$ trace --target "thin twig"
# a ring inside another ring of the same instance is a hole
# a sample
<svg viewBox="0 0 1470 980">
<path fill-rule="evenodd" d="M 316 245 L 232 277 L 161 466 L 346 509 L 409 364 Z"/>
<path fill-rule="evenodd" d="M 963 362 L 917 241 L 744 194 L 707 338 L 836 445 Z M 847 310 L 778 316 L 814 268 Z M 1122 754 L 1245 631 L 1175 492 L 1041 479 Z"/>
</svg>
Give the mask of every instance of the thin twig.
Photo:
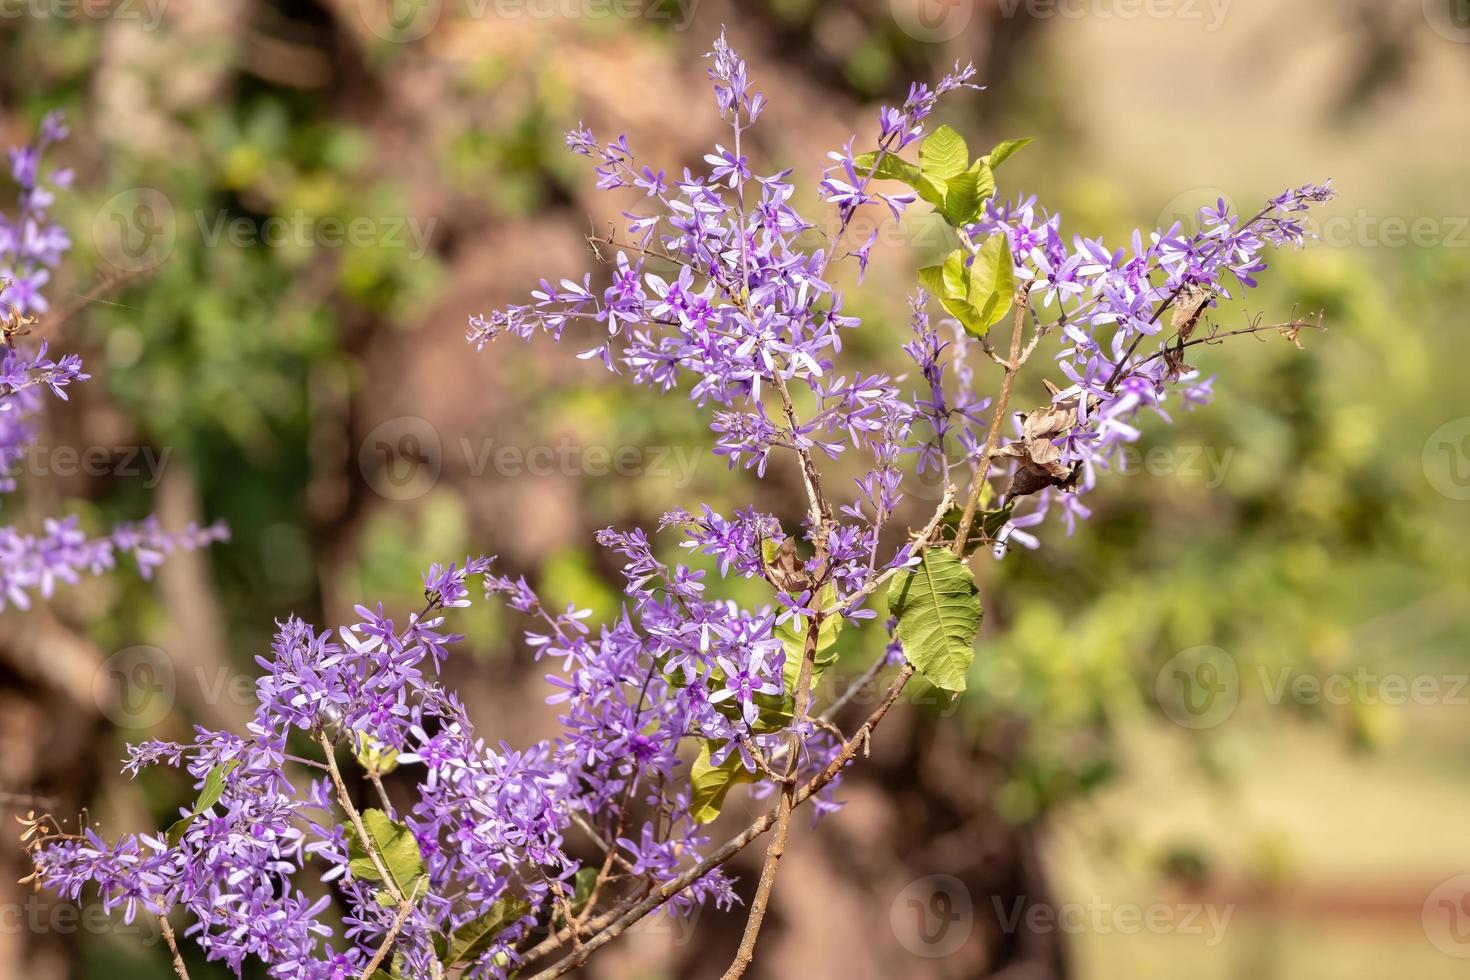
<svg viewBox="0 0 1470 980">
<path fill-rule="evenodd" d="M 172 961 L 174 969 L 180 980 L 189 980 L 189 975 L 184 963 L 173 931 L 167 919 L 166 914 L 160 914 L 159 918 L 162 934 L 172 955 Z"/>
<path fill-rule="evenodd" d="M 379 855 L 375 842 L 369 835 L 356 808 L 352 803 L 335 758 L 335 746 L 324 733 L 318 733 L 318 740 L 324 751 L 329 772 L 335 787 L 338 800 L 349 818 L 365 851 L 392 898 L 401 904 L 404 900 L 404 896 Z"/>
<path fill-rule="evenodd" d="M 729 861 L 751 843 L 775 826 L 779 812 L 779 807 L 764 815 L 697 864 L 677 877 L 663 884 L 582 945 L 580 949 L 532 976 L 527 980 L 553 980 L 577 968 L 599 949 L 616 938 L 641 919 L 687 889 L 693 883 Z M 856 756 L 899 697 L 914 672 L 912 665 L 905 664 L 887 692 L 883 700 L 854 736 L 848 740 L 826 768 L 797 791 L 793 806 L 798 807 L 831 783 Z"/>
<path fill-rule="evenodd" d="M 385 938 L 360 975 L 359 980 L 370 980 L 384 960 L 406 921 L 412 912 L 417 895 L 402 898 L 399 903 L 396 915 Z"/>
<path fill-rule="evenodd" d="M 1023 286 L 1018 293 L 1009 360 L 1006 366 L 1001 389 L 992 417 L 983 454 L 961 519 L 953 549 L 957 556 L 963 557 L 966 543 L 991 469 L 993 456 L 998 445 L 1001 427 L 1007 417 L 1006 413 L 1020 366 L 1021 346 L 1026 316 L 1029 306 L 1029 291 Z"/>
</svg>

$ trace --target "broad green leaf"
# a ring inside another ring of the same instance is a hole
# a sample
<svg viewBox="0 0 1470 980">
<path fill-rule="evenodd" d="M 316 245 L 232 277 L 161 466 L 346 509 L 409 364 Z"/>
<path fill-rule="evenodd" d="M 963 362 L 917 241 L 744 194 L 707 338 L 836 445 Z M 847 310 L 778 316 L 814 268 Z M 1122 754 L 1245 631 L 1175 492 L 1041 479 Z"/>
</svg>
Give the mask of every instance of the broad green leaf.
<svg viewBox="0 0 1470 980">
<path fill-rule="evenodd" d="M 966 142 L 956 130 L 946 125 L 940 127 L 925 138 L 920 147 L 920 168 L 925 176 L 947 180 L 965 172 L 970 166 L 969 152 Z"/>
<path fill-rule="evenodd" d="M 918 277 L 921 285 L 938 299 L 942 300 L 945 296 L 944 275 L 944 269 L 943 264 L 919 268 Z"/>
<path fill-rule="evenodd" d="M 361 813 L 362 823 L 385 868 L 400 892 L 406 896 L 413 894 L 425 872 L 423 857 L 417 841 L 407 826 L 393 821 L 380 809 L 368 809 Z M 354 877 L 370 881 L 380 881 L 381 876 L 353 826 L 349 823 L 347 830 L 349 849 L 350 869 Z"/>
<path fill-rule="evenodd" d="M 1000 232 L 987 240 L 980 250 L 970 268 L 969 303 L 981 312 L 978 336 L 982 336 L 1003 318 L 1014 303 L 1016 290 L 1013 258 L 1008 235 Z"/>
<path fill-rule="evenodd" d="M 942 208 L 946 193 L 944 178 L 926 174 L 917 167 L 894 154 L 885 153 L 881 162 L 877 162 L 877 152 L 869 152 L 854 159 L 856 172 L 861 176 L 872 174 L 875 178 L 896 180 L 906 184 L 917 192 L 922 199 L 937 208 Z M 878 170 L 873 170 L 876 161 Z"/>
<path fill-rule="evenodd" d="M 805 653 L 807 622 L 804 617 L 796 616 L 791 620 L 778 626 L 773 630 L 774 635 L 782 641 L 787 654 L 783 669 L 786 693 L 794 694 L 799 678 L 799 672 Z M 833 615 L 822 620 L 817 637 L 816 657 L 814 663 L 813 683 L 836 658 L 836 653 L 832 650 L 844 624 L 843 616 Z M 824 608 L 836 603 L 836 590 L 829 583 L 821 592 L 818 605 Z"/>
<path fill-rule="evenodd" d="M 988 327 L 985 323 L 982 311 L 966 300 L 946 298 L 941 302 L 945 309 L 962 324 L 969 333 L 977 337 L 984 336 L 988 331 Z"/>
<path fill-rule="evenodd" d="M 947 195 L 941 212 L 951 226 L 959 228 L 972 223 L 978 218 L 982 203 L 994 193 L 995 183 L 990 168 L 982 161 L 976 161 L 968 171 L 947 180 Z"/>
<path fill-rule="evenodd" d="M 997 169 L 1002 163 L 1021 149 L 1033 142 L 1035 138 L 1024 138 L 1016 140 L 1007 140 L 997 145 L 986 157 L 982 158 L 992 170 Z"/>
<path fill-rule="evenodd" d="M 719 767 L 710 765 L 711 752 L 724 743 L 706 741 L 701 744 L 699 753 L 691 768 L 691 784 L 693 788 L 693 795 L 690 806 L 690 814 L 696 822 L 702 824 L 711 822 L 718 817 L 730 789 L 741 783 L 753 781 L 754 776 L 745 769 L 738 751 L 731 753 Z"/>
<path fill-rule="evenodd" d="M 966 675 L 974 656 L 974 645 L 983 615 L 978 591 L 972 574 L 964 562 L 947 549 L 930 547 L 924 554 L 918 566 L 897 576 L 889 592 L 889 610 L 898 620 L 897 630 L 907 660 L 936 688 L 957 693 L 966 690 Z"/>
<path fill-rule="evenodd" d="M 499 934 L 530 911 L 530 905 L 521 899 L 513 898 L 498 901 L 486 912 L 455 929 L 444 957 L 444 965 L 449 968 L 472 962 L 486 951 L 492 945 Z"/>
<path fill-rule="evenodd" d="M 923 173 L 919 168 L 892 153 L 885 153 L 874 172 L 874 164 L 879 156 L 875 151 L 860 155 L 854 159 L 855 168 L 859 176 L 867 176 L 871 174 L 874 178 L 897 180 L 917 188 Z"/>
</svg>

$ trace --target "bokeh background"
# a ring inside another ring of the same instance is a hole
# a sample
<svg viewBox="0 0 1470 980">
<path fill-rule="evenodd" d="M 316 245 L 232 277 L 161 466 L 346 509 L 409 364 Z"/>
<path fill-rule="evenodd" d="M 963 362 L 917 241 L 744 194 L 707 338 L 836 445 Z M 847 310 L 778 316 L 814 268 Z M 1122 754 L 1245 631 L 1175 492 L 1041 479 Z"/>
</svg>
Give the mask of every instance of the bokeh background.
<svg viewBox="0 0 1470 980">
<path fill-rule="evenodd" d="M 1224 195 L 1244 209 L 1288 186 L 1332 176 L 1342 195 L 1322 213 L 1320 244 L 1278 257 L 1253 305 L 1220 318 L 1324 313 L 1328 333 L 1207 349 L 1196 362 L 1221 376 L 1215 405 L 1148 431 L 1135 466 L 1096 494 L 1097 520 L 1074 538 L 1048 526 L 1041 550 L 977 565 L 988 613 L 969 694 L 960 704 L 906 704 L 844 789 L 846 813 L 796 835 L 752 976 L 842 978 L 1453 978 L 1470 969 L 1470 561 L 1470 402 L 1466 381 L 1470 292 L 1470 6 L 1462 0 L 399 0 L 23 0 L 0 8 L 0 123 L 8 144 L 23 142 L 46 110 L 65 108 L 76 133 L 60 153 L 78 172 L 78 191 L 58 205 L 78 247 L 53 297 L 77 308 L 52 343 L 82 352 L 96 378 L 55 411 L 7 518 L 25 522 L 66 505 L 93 518 L 227 519 L 233 544 L 171 561 L 153 584 L 122 573 L 63 592 L 48 610 L 0 615 L 0 811 L 25 810 L 30 795 L 114 829 L 157 826 L 194 793 L 183 781 L 118 775 L 124 742 L 239 722 L 249 714 L 252 659 L 287 612 L 332 624 L 363 598 L 411 606 L 421 566 L 471 553 L 495 553 L 554 599 L 614 611 L 618 564 L 593 546 L 590 532 L 703 500 L 726 510 L 753 492 L 709 453 L 699 413 L 635 392 L 545 344 L 501 343 L 476 356 L 462 342 L 466 315 L 519 299 L 536 278 L 592 266 L 584 238 L 629 202 L 594 193 L 591 172 L 561 147 L 570 124 L 630 133 L 644 158 L 693 167 L 720 134 L 700 59 L 723 23 L 773 102 L 752 151 L 811 177 L 850 133 L 871 134 L 876 107 L 960 59 L 975 61 L 989 90 L 947 102 L 943 117 L 973 138 L 1040 137 L 1002 173 L 1002 193 L 1037 192 L 1077 232 L 1114 236 L 1169 223 Z M 170 975 L 157 934 L 16 886 L 25 864 L 9 831 L 0 842 L 0 977 L 132 979 Z M 484 729 L 515 743 L 550 731 L 540 675 L 509 614 L 473 609 L 450 674 Z M 708 912 L 693 923 L 650 926 L 588 966 L 585 976 L 634 979 L 718 976 L 744 919 Z M 856 356 L 891 367 L 913 268 L 945 247 L 939 231 L 919 216 L 883 232 L 859 310 L 867 319 Z M 759 492 L 765 509 L 797 514 L 780 477 Z M 725 818 L 735 823 L 762 804 L 734 798 Z M 226 974 L 191 960 L 198 980 Z"/>
</svg>

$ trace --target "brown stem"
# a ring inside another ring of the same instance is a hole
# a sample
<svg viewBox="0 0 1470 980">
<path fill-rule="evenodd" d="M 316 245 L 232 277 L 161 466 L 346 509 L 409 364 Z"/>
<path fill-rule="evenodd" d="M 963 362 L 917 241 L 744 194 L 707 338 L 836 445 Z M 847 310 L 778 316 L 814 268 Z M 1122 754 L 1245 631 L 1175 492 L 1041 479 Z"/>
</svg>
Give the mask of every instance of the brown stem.
<svg viewBox="0 0 1470 980">
<path fill-rule="evenodd" d="M 318 733 L 318 740 L 324 751 L 327 765 L 340 804 L 349 818 L 365 851 L 392 898 L 400 904 L 406 899 L 379 855 L 376 845 L 367 832 L 359 814 L 351 800 L 335 759 L 335 747 L 324 733 Z"/>
<path fill-rule="evenodd" d="M 189 980 L 189 975 L 184 963 L 173 931 L 165 913 L 159 917 L 163 937 L 172 955 L 173 968 L 180 980 Z"/>
<path fill-rule="evenodd" d="M 988 476 L 994 453 L 998 446 L 1002 426 L 1013 390 L 1015 378 L 1022 364 L 1020 359 L 1025 320 L 1029 306 L 1029 291 L 1023 287 L 1018 294 L 1009 359 L 1006 364 L 1001 390 L 993 413 L 984 449 L 959 526 L 953 549 L 956 555 L 962 557 Z"/>
<path fill-rule="evenodd" d="M 384 960 L 413 909 L 414 897 L 405 897 L 399 904 L 396 915 L 384 940 L 360 975 L 359 980 L 370 980 Z"/>
<path fill-rule="evenodd" d="M 580 966 L 595 952 L 704 876 L 727 862 L 775 825 L 779 814 L 779 808 L 767 813 L 689 870 L 662 885 L 561 961 L 531 976 L 528 980 L 553 980 Z M 891 708 L 914 673 L 914 667 L 905 663 L 881 703 L 823 771 L 803 786 L 794 796 L 793 806 L 798 807 L 833 781 L 867 743 L 869 737 Z"/>
<path fill-rule="evenodd" d="M 789 836 L 790 822 L 797 788 L 795 778 L 799 763 L 800 738 L 794 731 L 788 742 L 789 757 L 776 819 L 775 832 L 767 851 L 756 893 L 753 898 L 745 929 L 734 960 L 723 976 L 723 980 L 737 980 L 748 968 L 753 958 L 755 945 L 765 917 L 778 870 Z M 811 683 L 822 621 L 818 613 L 812 616 L 807 631 L 797 685 L 793 729 L 805 720 L 810 706 Z"/>
</svg>

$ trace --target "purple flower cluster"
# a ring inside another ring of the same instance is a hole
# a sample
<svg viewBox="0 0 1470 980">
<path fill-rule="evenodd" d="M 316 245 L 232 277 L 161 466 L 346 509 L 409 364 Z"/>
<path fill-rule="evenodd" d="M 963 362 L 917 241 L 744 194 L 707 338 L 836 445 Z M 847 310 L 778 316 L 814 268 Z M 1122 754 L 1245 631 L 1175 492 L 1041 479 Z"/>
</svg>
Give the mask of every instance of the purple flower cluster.
<svg viewBox="0 0 1470 980">
<path fill-rule="evenodd" d="M 683 386 L 709 413 L 716 454 L 759 476 L 790 465 L 810 505 L 799 529 L 758 511 L 673 510 L 657 528 L 731 578 L 764 582 L 769 599 L 751 609 L 730 600 L 696 563 L 663 558 L 645 530 L 605 529 L 596 538 L 622 562 L 625 603 L 615 620 L 594 628 L 587 610 L 547 608 L 525 580 L 498 575 L 483 557 L 427 572 L 424 611 L 401 623 L 361 606 L 352 625 L 319 632 L 296 618 L 282 623 L 257 687 L 258 709 L 245 735 L 200 730 L 191 745 L 151 742 L 133 747 L 127 767 L 185 766 L 201 795 L 166 835 L 130 835 L 110 844 L 93 835 L 46 834 L 34 854 L 42 880 L 72 899 L 95 887 L 106 907 L 163 916 L 181 905 L 192 917 L 188 933 L 208 956 L 238 970 L 253 956 L 280 978 L 343 978 L 384 970 L 400 977 L 504 977 L 578 938 L 590 914 L 618 915 L 653 896 L 671 913 L 736 902 L 730 879 L 713 863 L 706 828 L 734 784 L 783 795 L 784 812 L 811 796 L 818 814 L 837 808 L 830 792 L 869 730 L 846 740 L 814 703 L 815 678 L 832 663 L 837 633 L 875 619 L 874 593 L 920 563 L 980 620 L 960 557 L 971 553 L 969 516 L 943 541 L 966 482 L 988 510 L 980 538 L 1022 540 L 1055 498 L 1070 519 L 1087 514 L 1079 499 L 1145 408 L 1159 410 L 1169 389 L 1199 401 L 1209 390 L 1182 361 L 1183 345 L 1229 282 L 1251 287 L 1265 247 L 1302 241 L 1301 210 L 1331 191 L 1311 186 L 1281 197 L 1248 222 L 1217 208 L 1196 236 L 1170 228 L 1115 253 L 1094 240 L 1061 241 L 1058 218 L 1040 216 L 1033 201 L 987 207 L 959 236 L 977 262 L 981 236 L 1007 235 L 1021 291 L 1015 330 L 1062 338 L 1057 367 L 1071 383 L 1047 406 L 1012 418 L 1004 412 L 1019 354 L 1003 360 L 975 330 L 931 321 L 925 301 L 913 301 L 908 376 L 867 375 L 838 367 L 845 335 L 856 327 L 831 268 L 853 213 L 872 203 L 900 213 L 918 197 L 874 188 L 882 160 L 918 144 L 940 95 L 973 85 L 967 67 L 881 111 L 874 163 L 842 150 L 817 189 L 838 212 L 838 232 L 827 238 L 796 211 L 790 171 L 764 172 L 745 154 L 746 134 L 767 105 L 722 36 L 709 56 L 718 107 L 732 134 L 704 158 L 707 170 L 674 176 L 637 161 L 625 136 L 604 144 L 580 127 L 567 136 L 570 150 L 593 159 L 600 188 L 634 191 L 642 211 L 628 213 L 625 238 L 601 241 L 614 257 L 608 282 L 543 280 L 528 303 L 471 319 L 469 338 L 479 348 L 500 334 L 588 335 L 582 355 L 661 392 Z M 524 639 L 543 664 L 562 730 L 525 750 L 480 739 L 462 703 L 436 679 L 456 635 L 445 632 L 443 610 L 468 605 L 475 580 L 531 622 Z M 897 526 L 909 483 L 937 478 L 944 488 L 938 508 L 918 532 Z M 884 617 L 890 640 L 872 672 L 916 658 L 898 612 Z M 1003 364 L 1007 380 L 996 404 L 976 392 L 978 351 Z M 355 803 L 336 761 L 349 753 L 367 778 Z M 414 777 L 396 800 L 379 777 L 400 768 Z M 852 480 L 835 487 L 822 468 L 836 459 Z M 308 898 L 307 874 L 331 884 L 330 897 Z M 872 241 L 845 254 L 865 270 Z"/>
<path fill-rule="evenodd" d="M 75 353 L 51 358 L 46 340 L 32 346 L 24 342 L 37 317 L 50 309 L 41 289 L 71 246 L 65 231 L 48 217 L 55 190 L 71 186 L 70 170 L 43 171 L 42 152 L 68 135 L 59 115 L 45 117 L 37 143 L 10 151 L 11 174 L 19 189 L 16 218 L 0 214 L 0 378 L 0 496 L 15 491 L 16 481 L 9 475 L 37 436 L 32 420 L 41 407 L 47 392 L 65 401 L 69 385 L 89 379 Z M 49 600 L 58 583 L 77 584 L 83 575 L 114 569 L 119 554 L 131 554 L 144 578 L 175 549 L 197 549 L 229 538 L 225 526 L 188 527 L 176 534 L 165 533 L 154 518 L 118 526 L 106 535 L 91 538 L 80 527 L 78 517 L 46 519 L 42 533 L 28 533 L 11 526 L 0 526 L 0 612 L 10 605 L 28 609 L 33 592 Z"/>
<path fill-rule="evenodd" d="M 1033 197 L 987 206 L 983 219 L 968 231 L 974 239 L 1002 232 L 1009 237 L 1019 277 L 1028 283 L 1033 308 L 1057 311 L 1055 320 L 1038 329 L 1061 335 L 1056 368 L 1071 384 L 1053 394 L 1053 404 L 1066 410 L 1068 423 L 1055 439 L 1057 454 L 1047 464 L 1067 471 L 1069 476 L 1039 491 L 1032 514 L 1013 523 L 1007 537 L 1035 548 L 1036 538 L 1018 528 L 1034 524 L 1056 502 L 1070 529 L 1091 514 L 1081 498 L 1096 485 L 1097 471 L 1113 463 L 1121 446 L 1139 440 L 1138 413 L 1147 408 L 1168 422 L 1163 406 L 1172 391 L 1188 406 L 1209 402 L 1214 381 L 1183 362 L 1181 344 L 1189 340 L 1211 308 L 1257 285 L 1256 275 L 1267 266 L 1262 256 L 1268 247 L 1302 246 L 1308 233 L 1302 217 L 1311 204 L 1328 201 L 1335 195 L 1329 184 L 1303 186 L 1280 195 L 1247 220 L 1232 212 L 1223 200 L 1199 212 L 1200 230 L 1189 235 L 1178 225 L 1146 235 L 1135 231 L 1129 248 L 1109 249 L 1102 240 L 1075 236 L 1069 244 L 1061 234 L 1061 216 L 1042 213 Z M 1013 482 L 1017 470 L 1036 461 L 1028 453 L 1010 464 Z M 1167 326 L 1176 346 L 1160 340 Z M 1025 438 L 1018 422 L 1017 438 Z"/>
</svg>

